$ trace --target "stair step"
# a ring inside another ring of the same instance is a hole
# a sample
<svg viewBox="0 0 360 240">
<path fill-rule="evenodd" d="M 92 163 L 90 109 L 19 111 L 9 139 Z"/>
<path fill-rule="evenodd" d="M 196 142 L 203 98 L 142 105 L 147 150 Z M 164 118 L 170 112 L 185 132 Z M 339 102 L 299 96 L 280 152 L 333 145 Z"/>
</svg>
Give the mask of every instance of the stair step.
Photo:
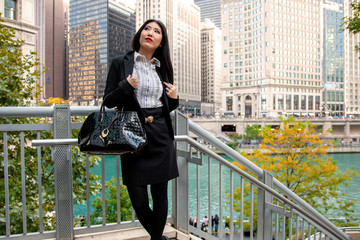
<svg viewBox="0 0 360 240">
<path fill-rule="evenodd" d="M 144 228 L 140 227 L 135 227 L 137 228 L 132 228 L 113 231 L 101 232 L 93 234 L 76 235 L 74 239 L 79 240 L 151 240 L 149 235 Z M 173 240 L 198 240 L 200 239 L 193 236 L 183 233 L 177 230 L 170 225 L 166 225 L 164 231 L 163 235 L 164 235 Z"/>
</svg>

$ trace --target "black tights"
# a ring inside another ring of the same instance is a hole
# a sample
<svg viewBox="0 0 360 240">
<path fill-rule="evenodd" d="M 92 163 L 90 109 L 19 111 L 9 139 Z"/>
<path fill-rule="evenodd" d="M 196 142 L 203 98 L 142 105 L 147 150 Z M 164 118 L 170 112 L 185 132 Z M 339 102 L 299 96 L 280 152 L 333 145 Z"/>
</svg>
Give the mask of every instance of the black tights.
<svg viewBox="0 0 360 240">
<path fill-rule="evenodd" d="M 127 186 L 129 194 L 133 207 L 140 222 L 146 230 L 150 235 L 152 240 L 162 240 L 162 235 L 166 222 L 168 210 L 167 182 L 163 183 L 150 185 L 150 189 L 153 202 L 153 209 L 150 208 L 147 187 L 146 185 L 138 186 Z"/>
</svg>

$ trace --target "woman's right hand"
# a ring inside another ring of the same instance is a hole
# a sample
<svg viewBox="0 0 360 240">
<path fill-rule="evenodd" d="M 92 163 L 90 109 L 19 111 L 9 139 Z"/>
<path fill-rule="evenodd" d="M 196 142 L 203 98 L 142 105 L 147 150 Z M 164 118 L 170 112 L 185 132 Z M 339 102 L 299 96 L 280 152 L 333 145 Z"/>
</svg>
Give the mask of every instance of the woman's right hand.
<svg viewBox="0 0 360 240">
<path fill-rule="evenodd" d="M 130 75 L 127 77 L 127 80 L 131 86 L 135 89 L 137 89 L 137 81 L 135 77 L 136 76 Z"/>
</svg>

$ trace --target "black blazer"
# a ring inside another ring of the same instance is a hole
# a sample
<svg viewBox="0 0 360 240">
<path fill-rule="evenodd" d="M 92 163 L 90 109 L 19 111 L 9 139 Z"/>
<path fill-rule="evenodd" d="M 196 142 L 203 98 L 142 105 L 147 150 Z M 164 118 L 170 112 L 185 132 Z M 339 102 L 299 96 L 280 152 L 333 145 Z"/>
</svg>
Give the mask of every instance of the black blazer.
<svg viewBox="0 0 360 240">
<path fill-rule="evenodd" d="M 109 108 L 118 107 L 116 108 L 120 109 L 124 108 L 124 111 L 137 111 L 139 117 L 142 123 L 145 124 L 145 117 L 142 112 L 133 87 L 128 83 L 127 79 L 128 75 L 132 75 L 134 64 L 134 51 L 129 51 L 125 56 L 116 58 L 112 60 L 109 70 L 106 83 L 105 91 L 103 99 L 105 106 Z M 168 97 L 165 92 L 165 86 L 164 86 L 162 95 L 161 100 L 163 104 L 163 113 L 172 139 L 174 139 L 174 134 L 171 123 L 170 112 L 178 107 L 179 103 L 179 99 L 173 99 Z M 160 71 L 158 67 L 156 67 L 157 72 L 161 81 L 164 82 L 163 78 L 161 76 Z"/>
</svg>

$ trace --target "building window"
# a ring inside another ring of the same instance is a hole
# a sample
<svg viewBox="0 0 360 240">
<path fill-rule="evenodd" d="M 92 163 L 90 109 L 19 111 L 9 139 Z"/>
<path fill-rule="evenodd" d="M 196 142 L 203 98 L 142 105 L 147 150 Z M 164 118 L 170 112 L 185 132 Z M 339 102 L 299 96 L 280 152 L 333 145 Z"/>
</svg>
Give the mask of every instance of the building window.
<svg viewBox="0 0 360 240">
<path fill-rule="evenodd" d="M 233 109 L 233 101 L 232 97 L 226 97 L 226 110 L 228 111 L 232 111 Z"/>
<path fill-rule="evenodd" d="M 315 99 L 315 110 L 320 110 L 320 96 L 316 96 Z"/>
<path fill-rule="evenodd" d="M 301 110 L 306 110 L 306 97 L 307 96 L 303 95 L 301 97 Z"/>
<path fill-rule="evenodd" d="M 278 110 L 284 110 L 284 95 L 283 94 L 279 94 L 278 97 Z"/>
<path fill-rule="evenodd" d="M 313 96 L 308 96 L 308 110 L 313 110 Z"/>
<path fill-rule="evenodd" d="M 294 95 L 294 110 L 299 110 L 299 95 Z"/>
<path fill-rule="evenodd" d="M 266 110 L 267 109 L 266 106 L 266 95 L 264 94 L 262 95 L 261 96 L 261 108 L 262 110 Z"/>
<path fill-rule="evenodd" d="M 15 16 L 16 10 L 15 12 L 16 8 L 16 1 L 14 0 L 5 0 L 4 9 L 4 16 L 7 18 L 11 19 L 15 19 L 16 15 Z"/>
<path fill-rule="evenodd" d="M 291 110 L 291 95 L 286 95 L 286 110 Z"/>
</svg>

